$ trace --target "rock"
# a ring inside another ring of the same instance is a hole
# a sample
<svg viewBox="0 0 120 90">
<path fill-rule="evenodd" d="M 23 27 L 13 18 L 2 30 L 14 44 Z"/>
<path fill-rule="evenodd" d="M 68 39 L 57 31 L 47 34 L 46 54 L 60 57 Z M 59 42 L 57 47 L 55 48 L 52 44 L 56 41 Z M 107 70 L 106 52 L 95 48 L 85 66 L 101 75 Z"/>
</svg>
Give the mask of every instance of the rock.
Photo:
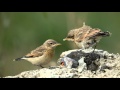
<svg viewBox="0 0 120 90">
<path fill-rule="evenodd" d="M 86 65 L 87 70 L 95 71 L 99 69 L 99 66 L 100 68 L 101 66 L 102 70 L 106 68 L 103 68 L 102 67 L 104 66 L 100 63 L 104 61 L 102 60 L 108 60 L 108 59 L 112 60 L 117 58 L 118 57 L 117 55 L 108 53 L 107 51 L 95 49 L 95 50 L 91 48 L 87 49 L 79 49 L 66 51 L 61 54 L 59 60 L 58 58 L 58 62 L 59 64 L 64 63 L 63 65 L 67 67 L 70 66 L 72 66 L 68 68 L 77 68 L 77 67 L 79 68 L 79 72 L 81 72 Z M 106 66 L 107 68 L 107 63 Z M 74 66 L 76 67 L 73 67 Z"/>
<path fill-rule="evenodd" d="M 22 72 L 19 74 L 14 76 L 10 76 L 2 77 L 3 78 L 120 78 L 120 55 L 118 54 L 111 54 L 106 51 L 102 50 L 95 49 L 94 54 L 93 51 L 92 53 L 93 49 L 81 50 L 83 49 L 78 49 L 74 50 L 70 50 L 62 53 L 58 61 L 59 65 L 62 62 L 66 63 L 62 66 L 52 66 L 48 68 L 44 68 L 35 70 L 26 71 Z"/>
</svg>

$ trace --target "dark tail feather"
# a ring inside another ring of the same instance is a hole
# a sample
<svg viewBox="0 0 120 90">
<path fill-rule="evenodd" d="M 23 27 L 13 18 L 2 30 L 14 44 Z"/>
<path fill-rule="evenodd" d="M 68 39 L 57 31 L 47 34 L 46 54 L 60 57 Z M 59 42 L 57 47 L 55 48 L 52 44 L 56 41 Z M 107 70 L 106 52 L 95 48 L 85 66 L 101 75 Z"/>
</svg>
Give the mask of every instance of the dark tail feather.
<svg viewBox="0 0 120 90">
<path fill-rule="evenodd" d="M 111 33 L 107 31 L 105 32 L 101 32 L 97 35 L 99 35 L 104 37 L 112 35 L 111 34 Z"/>
<path fill-rule="evenodd" d="M 20 58 L 17 58 L 12 61 L 17 61 L 24 60 L 24 58 L 23 60 L 21 56 Z"/>
</svg>

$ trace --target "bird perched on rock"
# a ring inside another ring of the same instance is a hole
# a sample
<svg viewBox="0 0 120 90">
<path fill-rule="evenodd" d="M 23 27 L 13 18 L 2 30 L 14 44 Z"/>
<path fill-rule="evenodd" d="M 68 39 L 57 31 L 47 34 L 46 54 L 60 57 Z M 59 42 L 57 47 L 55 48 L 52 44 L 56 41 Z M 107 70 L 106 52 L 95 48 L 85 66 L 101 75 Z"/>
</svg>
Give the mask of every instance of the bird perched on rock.
<svg viewBox="0 0 120 90">
<path fill-rule="evenodd" d="M 104 32 L 97 28 L 92 28 L 89 26 L 85 25 L 85 23 L 83 23 L 83 26 L 81 28 L 75 29 L 69 31 L 67 36 L 64 40 L 63 38 L 63 41 L 68 40 L 66 41 L 71 41 L 75 42 L 76 45 L 80 48 L 85 49 L 91 47 L 96 46 L 96 45 L 100 40 L 102 37 L 106 37 L 111 35 L 111 33 L 107 31 L 105 32 Z"/>
<path fill-rule="evenodd" d="M 30 62 L 34 65 L 40 66 L 43 67 L 42 65 L 48 64 L 50 62 L 54 55 L 55 49 L 56 46 L 61 45 L 61 44 L 52 39 L 50 39 L 46 40 L 43 44 L 43 45 L 40 46 L 34 50 L 33 50 L 29 53 L 22 57 L 16 59 L 13 61 L 25 60 Z"/>
</svg>

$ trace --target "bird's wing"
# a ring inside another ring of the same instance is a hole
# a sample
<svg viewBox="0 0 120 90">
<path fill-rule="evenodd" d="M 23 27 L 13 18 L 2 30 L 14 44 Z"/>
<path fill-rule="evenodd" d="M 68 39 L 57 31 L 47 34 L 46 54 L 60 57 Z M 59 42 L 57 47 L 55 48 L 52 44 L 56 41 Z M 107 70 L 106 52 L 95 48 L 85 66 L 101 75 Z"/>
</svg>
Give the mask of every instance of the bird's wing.
<svg viewBox="0 0 120 90">
<path fill-rule="evenodd" d="M 76 29 L 75 36 L 76 41 L 80 42 L 84 40 L 87 36 L 89 33 L 91 29 L 88 29 L 84 28 L 86 29 L 82 28 L 77 30 Z"/>
<path fill-rule="evenodd" d="M 83 29 L 76 32 L 76 37 L 79 37 L 75 39 L 77 40 L 75 41 L 79 41 L 79 42 L 86 39 L 95 38 L 97 35 L 98 37 L 98 34 L 102 31 L 99 29 L 93 29 L 89 28 L 91 29 Z"/>
<path fill-rule="evenodd" d="M 98 36 L 98 34 L 102 31 L 99 29 L 93 29 L 89 32 L 88 36 L 89 38 L 93 37 Z"/>
<path fill-rule="evenodd" d="M 35 57 L 42 56 L 46 50 L 44 46 L 41 46 L 37 48 L 26 55 L 24 56 L 27 57 Z"/>
</svg>

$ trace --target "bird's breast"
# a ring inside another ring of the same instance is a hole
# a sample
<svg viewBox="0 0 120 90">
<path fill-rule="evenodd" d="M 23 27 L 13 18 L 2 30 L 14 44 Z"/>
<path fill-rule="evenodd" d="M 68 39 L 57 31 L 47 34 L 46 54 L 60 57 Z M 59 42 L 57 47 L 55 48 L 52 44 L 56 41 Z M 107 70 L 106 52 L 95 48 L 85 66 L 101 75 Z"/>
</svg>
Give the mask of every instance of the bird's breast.
<svg viewBox="0 0 120 90">
<path fill-rule="evenodd" d="M 47 56 L 51 58 L 53 57 L 55 51 L 51 49 L 47 50 L 45 53 L 46 58 Z"/>
</svg>

